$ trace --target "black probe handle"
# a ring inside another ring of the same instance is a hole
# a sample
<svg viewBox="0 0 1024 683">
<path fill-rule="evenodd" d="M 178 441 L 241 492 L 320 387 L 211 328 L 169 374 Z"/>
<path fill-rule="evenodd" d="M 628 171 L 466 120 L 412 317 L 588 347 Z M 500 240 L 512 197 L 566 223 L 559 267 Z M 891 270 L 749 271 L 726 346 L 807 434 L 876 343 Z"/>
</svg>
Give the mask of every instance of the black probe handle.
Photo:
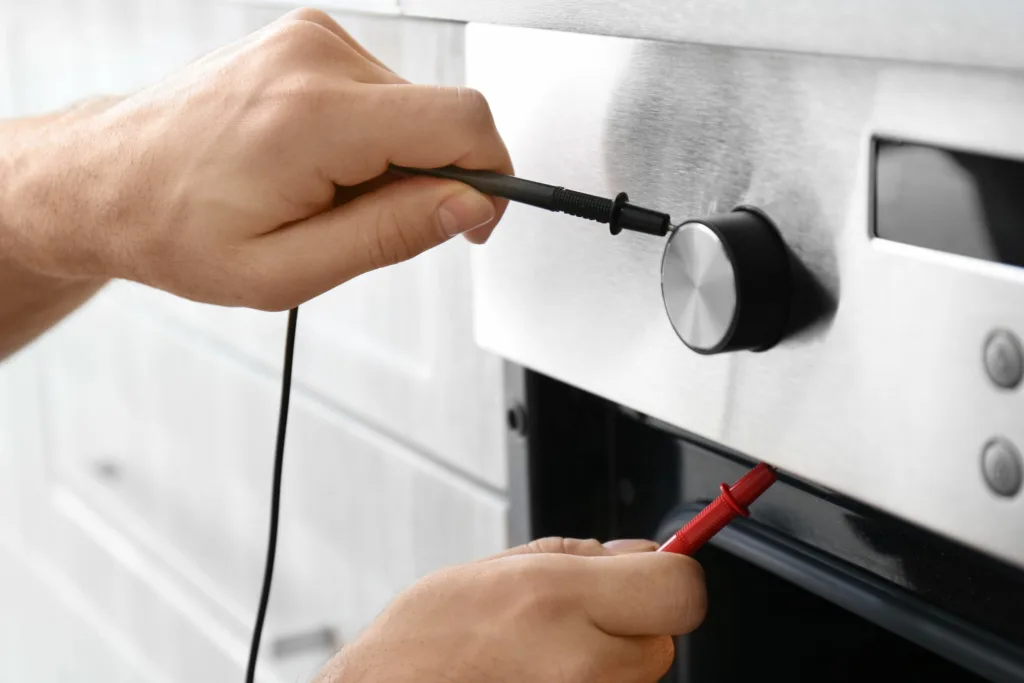
<svg viewBox="0 0 1024 683">
<path fill-rule="evenodd" d="M 422 175 L 459 181 L 485 194 L 498 197 L 552 211 L 557 211 L 555 200 L 556 187 L 549 185 L 485 170 L 468 170 L 453 166 L 430 169 L 417 169 L 395 166 L 394 169 L 404 173 Z"/>
<path fill-rule="evenodd" d="M 483 193 L 555 212 L 560 212 L 601 223 L 610 224 L 612 234 L 617 234 L 624 229 L 660 236 L 667 235 L 671 218 L 666 214 L 630 204 L 625 193 L 621 193 L 613 200 L 489 171 L 464 169 L 454 166 L 430 169 L 421 169 L 393 166 L 393 170 L 404 173 L 455 180 L 466 184 Z"/>
</svg>

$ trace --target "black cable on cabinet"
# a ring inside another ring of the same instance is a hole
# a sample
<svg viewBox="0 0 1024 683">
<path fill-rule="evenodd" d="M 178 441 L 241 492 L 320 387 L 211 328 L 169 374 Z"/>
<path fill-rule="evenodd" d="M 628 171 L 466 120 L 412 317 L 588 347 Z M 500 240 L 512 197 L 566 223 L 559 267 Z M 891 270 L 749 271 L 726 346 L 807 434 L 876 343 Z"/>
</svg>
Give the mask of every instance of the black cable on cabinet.
<svg viewBox="0 0 1024 683">
<path fill-rule="evenodd" d="M 289 409 L 294 347 L 297 323 L 298 307 L 289 310 L 283 367 L 278 426 L 275 450 L 271 500 L 269 536 L 261 594 L 253 632 L 245 682 L 254 683 L 256 666 L 260 644 L 269 598 L 275 561 L 279 518 L 284 448 Z"/>
</svg>

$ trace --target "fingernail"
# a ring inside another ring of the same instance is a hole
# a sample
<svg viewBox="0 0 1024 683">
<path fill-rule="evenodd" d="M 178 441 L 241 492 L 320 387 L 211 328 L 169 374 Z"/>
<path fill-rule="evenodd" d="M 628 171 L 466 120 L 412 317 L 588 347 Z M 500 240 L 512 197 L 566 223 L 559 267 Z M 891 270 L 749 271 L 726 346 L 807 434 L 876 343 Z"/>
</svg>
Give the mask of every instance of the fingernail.
<svg viewBox="0 0 1024 683">
<path fill-rule="evenodd" d="M 495 217 L 495 208 L 492 202 L 484 195 L 472 190 L 465 190 L 446 199 L 438 209 L 438 217 L 447 236 L 452 237 L 485 225 Z"/>
<path fill-rule="evenodd" d="M 603 543 L 605 547 L 617 554 L 623 554 L 652 551 L 658 548 L 658 544 L 652 541 L 641 539 L 617 539 Z"/>
</svg>

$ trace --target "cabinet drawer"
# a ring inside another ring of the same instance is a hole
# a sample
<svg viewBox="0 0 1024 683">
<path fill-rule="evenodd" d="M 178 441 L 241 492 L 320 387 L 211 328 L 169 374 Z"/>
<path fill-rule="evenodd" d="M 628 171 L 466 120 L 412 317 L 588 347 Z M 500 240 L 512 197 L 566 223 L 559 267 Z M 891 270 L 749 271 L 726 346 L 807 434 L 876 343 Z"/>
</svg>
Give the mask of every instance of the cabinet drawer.
<svg viewBox="0 0 1024 683">
<path fill-rule="evenodd" d="M 280 378 L 259 373 L 208 345 L 192 343 L 175 328 L 127 314 L 113 297 L 101 296 L 46 341 L 43 375 L 51 432 L 50 485 L 101 521 L 112 532 L 148 556 L 167 578 L 191 594 L 242 645 L 251 627 L 263 567 Z M 505 546 L 505 498 L 453 474 L 370 427 L 296 392 L 292 403 L 285 468 L 279 556 L 268 623 L 268 643 L 330 628 L 340 643 L 352 639 L 399 589 L 430 570 L 499 550 Z"/>
</svg>

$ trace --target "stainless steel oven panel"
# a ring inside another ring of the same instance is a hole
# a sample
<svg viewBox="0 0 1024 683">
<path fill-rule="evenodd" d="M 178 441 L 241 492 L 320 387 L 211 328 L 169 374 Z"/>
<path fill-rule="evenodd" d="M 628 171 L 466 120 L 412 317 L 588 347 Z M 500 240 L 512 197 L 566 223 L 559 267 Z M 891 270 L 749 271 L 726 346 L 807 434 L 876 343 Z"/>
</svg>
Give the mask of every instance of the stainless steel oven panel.
<svg viewBox="0 0 1024 683">
<path fill-rule="evenodd" d="M 981 65 L 1006 68 L 1024 66 L 1024 53 L 1020 49 L 1020 28 L 1024 20 L 1024 5 L 1014 0 L 792 0 L 631 0 L 627 3 L 614 0 L 400 0 L 401 12 L 411 15 L 618 36 L 752 48 L 906 60 Z M 385 0 L 330 0 L 359 6 Z"/>
<path fill-rule="evenodd" d="M 787 241 L 837 304 L 833 314 L 767 352 L 703 357 L 688 350 L 673 333 L 660 298 L 659 266 L 664 240 L 640 235 L 608 236 L 607 228 L 525 207 L 512 207 L 489 245 L 475 254 L 474 273 L 476 334 L 482 345 L 514 361 L 745 453 L 1024 567 L 1024 493 L 1008 500 L 991 493 L 982 477 L 980 450 L 996 434 L 1024 447 L 1024 392 L 996 389 L 982 366 L 982 344 L 992 328 L 1007 328 L 1024 337 L 1024 270 L 871 239 L 869 203 L 871 136 L 884 134 L 1024 159 L 1024 74 L 641 41 L 471 24 L 467 34 L 468 83 L 486 93 L 521 176 L 609 196 L 624 189 L 636 203 L 669 210 L 677 220 L 723 211 L 743 202 L 759 206 L 777 222 Z"/>
</svg>

